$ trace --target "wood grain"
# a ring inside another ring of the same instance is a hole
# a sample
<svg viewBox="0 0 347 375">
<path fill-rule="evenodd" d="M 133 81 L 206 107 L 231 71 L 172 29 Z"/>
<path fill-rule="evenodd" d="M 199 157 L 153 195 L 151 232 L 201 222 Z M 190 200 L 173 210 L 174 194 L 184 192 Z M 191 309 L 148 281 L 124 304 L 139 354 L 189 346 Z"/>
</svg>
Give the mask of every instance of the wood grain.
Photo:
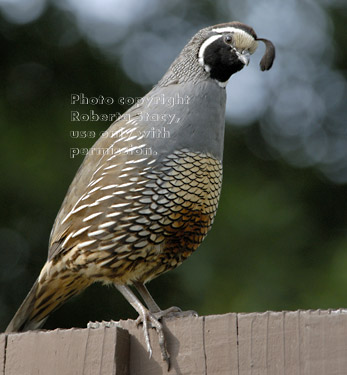
<svg viewBox="0 0 347 375">
<path fill-rule="evenodd" d="M 170 375 L 305 375 L 347 375 L 347 310 L 338 310 L 292 311 L 256 313 L 234 313 L 201 317 L 176 318 L 163 321 L 171 362 Z M 117 322 L 118 327 L 90 329 L 78 329 L 47 331 L 34 331 L 20 334 L 0 335 L 0 374 L 9 375 L 46 374 L 87 375 L 92 374 L 115 375 L 156 375 L 168 373 L 166 365 L 161 359 L 156 331 L 151 330 L 150 337 L 153 350 L 152 359 L 148 355 L 141 326 L 137 327 L 133 320 Z"/>
</svg>

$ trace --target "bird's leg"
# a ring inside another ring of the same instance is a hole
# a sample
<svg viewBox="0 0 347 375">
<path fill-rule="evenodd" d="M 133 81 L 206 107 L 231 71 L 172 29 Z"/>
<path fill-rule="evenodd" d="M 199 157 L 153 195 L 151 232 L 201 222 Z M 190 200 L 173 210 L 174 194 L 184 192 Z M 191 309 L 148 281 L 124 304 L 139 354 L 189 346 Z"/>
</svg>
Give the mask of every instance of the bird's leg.
<svg viewBox="0 0 347 375">
<path fill-rule="evenodd" d="M 121 285 L 115 284 L 116 287 L 139 314 L 139 316 L 137 320 L 137 324 L 143 323 L 143 330 L 146 344 L 150 357 L 152 356 L 152 350 L 149 336 L 148 325 L 148 321 L 156 329 L 158 336 L 161 353 L 163 359 L 167 364 L 170 369 L 170 358 L 166 348 L 165 338 L 164 335 L 163 328 L 157 317 L 143 305 L 140 301 L 132 291 L 129 286 L 125 285 Z M 154 304 L 152 307 L 154 306 L 160 310 L 158 306 L 155 303 L 152 297 L 150 298 Z"/>
<path fill-rule="evenodd" d="M 156 313 L 161 311 L 160 307 L 158 306 L 149 292 L 145 284 L 138 282 L 134 282 L 134 285 L 137 290 L 145 302 L 148 308 L 152 313 Z"/>
<path fill-rule="evenodd" d="M 163 310 L 158 306 L 149 292 L 145 284 L 138 282 L 134 282 L 134 285 L 137 290 L 145 302 L 147 306 L 150 311 L 158 320 L 164 317 L 176 317 L 195 316 L 199 315 L 194 311 L 188 310 L 190 311 L 182 311 L 179 307 L 173 306 L 167 309 Z"/>
</svg>

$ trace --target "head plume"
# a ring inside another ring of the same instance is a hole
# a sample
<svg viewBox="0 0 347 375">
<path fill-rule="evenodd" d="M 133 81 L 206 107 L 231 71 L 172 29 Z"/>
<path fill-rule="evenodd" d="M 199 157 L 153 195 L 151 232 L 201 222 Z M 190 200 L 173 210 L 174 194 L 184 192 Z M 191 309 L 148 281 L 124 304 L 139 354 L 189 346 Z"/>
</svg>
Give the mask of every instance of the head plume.
<svg viewBox="0 0 347 375">
<path fill-rule="evenodd" d="M 265 54 L 263 56 L 260 62 L 260 67 L 262 71 L 268 70 L 272 67 L 275 56 L 275 47 L 271 41 L 263 38 L 258 38 L 253 28 L 245 24 L 238 21 L 234 21 L 227 23 L 220 24 L 210 27 L 214 29 L 219 28 L 226 28 L 229 26 L 238 28 L 246 32 L 253 37 L 255 41 L 260 41 L 264 43 L 266 48 Z"/>
<path fill-rule="evenodd" d="M 266 48 L 265 53 L 262 58 L 260 62 L 260 67 L 262 71 L 268 70 L 272 67 L 274 59 L 275 59 L 275 48 L 272 42 L 266 39 L 262 38 L 256 38 L 257 41 L 260 41 L 264 43 Z"/>
</svg>

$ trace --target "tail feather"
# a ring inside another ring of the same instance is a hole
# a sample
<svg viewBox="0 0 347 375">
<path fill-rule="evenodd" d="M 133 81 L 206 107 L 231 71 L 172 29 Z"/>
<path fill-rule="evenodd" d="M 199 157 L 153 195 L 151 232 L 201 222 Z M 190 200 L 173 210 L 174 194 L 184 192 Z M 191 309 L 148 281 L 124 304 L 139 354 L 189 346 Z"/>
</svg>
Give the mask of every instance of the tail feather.
<svg viewBox="0 0 347 375">
<path fill-rule="evenodd" d="M 38 329 L 43 326 L 49 315 L 51 313 L 62 305 L 66 300 L 84 290 L 91 282 L 78 276 L 75 273 L 69 272 L 66 269 L 57 271 L 53 269 L 52 264 L 46 263 L 39 277 L 36 281 L 33 286 L 6 329 L 5 333 L 14 332 L 20 332 L 30 330 Z"/>
<path fill-rule="evenodd" d="M 9 324 L 6 329 L 5 333 L 14 332 L 18 332 L 40 328 L 45 322 L 48 316 L 40 321 L 30 319 L 32 314 L 33 314 L 36 297 L 37 292 L 38 288 L 38 279 L 36 281 L 28 294 Z"/>
</svg>

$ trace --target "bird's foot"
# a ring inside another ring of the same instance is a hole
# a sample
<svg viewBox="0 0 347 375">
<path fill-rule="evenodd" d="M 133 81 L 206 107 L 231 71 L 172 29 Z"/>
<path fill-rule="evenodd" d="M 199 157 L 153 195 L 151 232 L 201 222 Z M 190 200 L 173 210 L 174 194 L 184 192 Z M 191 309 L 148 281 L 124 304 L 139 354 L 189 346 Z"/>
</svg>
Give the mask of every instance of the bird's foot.
<svg viewBox="0 0 347 375">
<path fill-rule="evenodd" d="M 157 318 L 155 313 L 152 313 L 146 309 L 139 316 L 136 321 L 137 325 L 143 324 L 143 329 L 147 350 L 151 359 L 152 354 L 152 350 L 149 335 L 149 322 L 151 328 L 155 328 L 158 335 L 159 343 L 162 359 L 166 362 L 168 366 L 168 371 L 170 368 L 170 357 L 166 348 L 165 338 L 162 325 L 159 321 L 160 318 Z"/>
<path fill-rule="evenodd" d="M 193 316 L 194 317 L 198 317 L 198 313 L 192 310 L 183 311 L 178 307 L 174 306 L 170 307 L 170 308 L 153 313 L 154 316 L 159 320 L 163 318 L 171 319 L 172 318 L 181 318 Z"/>
<path fill-rule="evenodd" d="M 166 362 L 169 370 L 170 368 L 170 357 L 166 348 L 165 338 L 162 325 L 159 320 L 162 316 L 157 317 L 156 315 L 160 313 L 152 313 L 148 310 L 144 310 L 142 314 L 141 313 L 135 322 L 137 326 L 141 324 L 143 325 L 143 329 L 146 346 L 149 353 L 150 359 L 152 355 L 152 349 L 150 341 L 149 332 L 149 328 L 155 328 L 158 335 L 159 344 L 161 352 L 162 359 Z M 112 327 L 117 327 L 122 328 L 122 324 L 119 322 L 111 320 L 112 321 L 90 322 L 88 323 L 87 328 L 98 329 L 96 328 L 105 327 L 109 328 Z"/>
</svg>

